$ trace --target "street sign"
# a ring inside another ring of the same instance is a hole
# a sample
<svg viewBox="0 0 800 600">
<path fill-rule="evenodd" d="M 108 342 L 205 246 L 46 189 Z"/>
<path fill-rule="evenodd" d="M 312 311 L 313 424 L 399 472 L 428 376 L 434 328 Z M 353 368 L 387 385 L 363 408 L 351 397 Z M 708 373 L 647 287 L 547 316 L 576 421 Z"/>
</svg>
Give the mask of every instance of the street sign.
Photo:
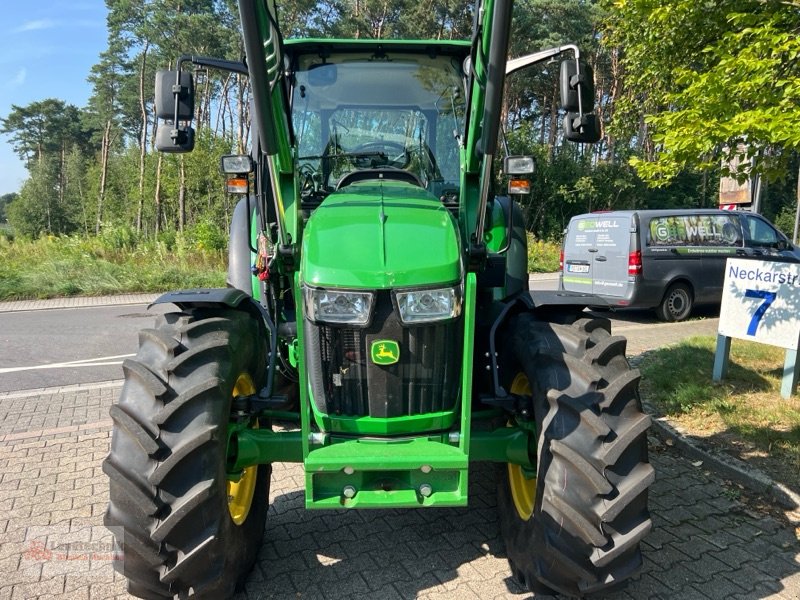
<svg viewBox="0 0 800 600">
<path fill-rule="evenodd" d="M 795 390 L 800 372 L 798 357 L 798 343 L 800 339 L 800 265 L 791 263 L 740 259 L 727 259 L 720 314 L 713 377 L 715 381 L 721 380 L 726 374 L 729 357 L 731 339 L 735 338 L 755 341 L 786 349 L 781 390 L 782 397 L 788 398 Z"/>
<path fill-rule="evenodd" d="M 800 265 L 782 262 L 739 259 L 727 259 L 724 287 L 720 312 L 719 333 L 726 336 L 756 341 L 783 348 L 797 350 L 800 336 Z"/>
</svg>

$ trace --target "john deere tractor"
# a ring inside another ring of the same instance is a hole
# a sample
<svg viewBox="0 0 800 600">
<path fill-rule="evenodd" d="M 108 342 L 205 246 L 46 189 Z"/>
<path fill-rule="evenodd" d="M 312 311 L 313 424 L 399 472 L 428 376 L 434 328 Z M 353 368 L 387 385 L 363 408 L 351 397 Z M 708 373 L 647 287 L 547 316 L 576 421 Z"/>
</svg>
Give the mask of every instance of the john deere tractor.
<svg viewBox="0 0 800 600">
<path fill-rule="evenodd" d="M 228 288 L 177 291 L 156 300 L 177 307 L 141 333 L 138 355 L 124 363 L 125 381 L 119 402 L 110 409 L 114 427 L 110 453 L 103 466 L 110 480 L 110 501 L 104 522 L 115 530 L 125 559 L 118 564 L 132 594 L 144 598 L 229 597 L 253 567 L 265 530 L 272 462 L 302 463 L 307 509 L 466 507 L 470 462 L 497 462 L 499 521 L 513 575 L 532 591 L 553 590 L 577 597 L 618 584 L 642 566 L 639 542 L 651 528 L 646 496 L 655 474 L 647 459 L 646 434 L 649 424 L 638 397 L 639 374 L 625 360 L 626 339 L 611 335 L 609 323 L 583 309 L 603 303 L 585 294 L 528 291 L 526 237 L 522 211 L 507 193 L 501 193 L 495 166 L 500 163 L 514 193 L 527 190 L 534 166 L 532 157 L 498 155 L 503 90 L 507 73 L 562 55 L 560 82 L 566 139 L 586 143 L 598 140 L 591 75 L 572 44 L 508 60 L 512 0 L 477 0 L 473 39 L 460 41 L 281 39 L 274 0 L 238 0 L 246 58 L 240 62 L 196 56 L 181 56 L 174 71 L 158 72 L 156 84 L 157 145 L 164 152 L 187 152 L 193 148 L 194 89 L 191 64 L 248 75 L 253 91 L 251 153 L 220 158 L 229 190 L 243 195 L 231 222 Z"/>
</svg>

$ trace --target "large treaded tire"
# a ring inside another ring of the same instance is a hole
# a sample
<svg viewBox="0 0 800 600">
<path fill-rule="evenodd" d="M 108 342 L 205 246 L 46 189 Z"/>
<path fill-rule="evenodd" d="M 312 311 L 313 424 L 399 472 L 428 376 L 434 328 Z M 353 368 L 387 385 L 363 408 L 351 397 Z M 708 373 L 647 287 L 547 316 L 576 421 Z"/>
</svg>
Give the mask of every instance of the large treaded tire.
<svg viewBox="0 0 800 600">
<path fill-rule="evenodd" d="M 139 350 L 135 358 L 123 362 L 125 381 L 119 402 L 109 410 L 114 423 L 110 454 L 102 464 L 110 484 L 110 502 L 103 522 L 113 530 L 124 557 L 114 565 L 128 580 L 128 591 L 137 597 L 155 599 L 179 597 L 224 598 L 232 595 L 254 564 L 263 536 L 268 501 L 270 466 L 259 466 L 250 512 L 240 526 L 235 525 L 228 508 L 226 467 L 227 435 L 233 388 L 241 375 L 247 374 L 256 386 L 262 385 L 266 348 L 255 320 L 242 311 L 197 309 L 163 315 L 155 329 L 144 329 L 139 336 Z"/>
<path fill-rule="evenodd" d="M 533 514 L 525 521 L 515 507 L 506 467 L 498 483 L 498 508 L 501 529 L 513 575 L 532 592 L 541 592 L 541 584 L 566 595 L 581 596 L 614 586 L 637 572 L 642 563 L 639 541 L 652 529 L 647 504 L 648 489 L 655 479 L 654 470 L 648 462 L 646 433 L 651 421 L 642 411 L 638 393 L 639 372 L 631 369 L 625 357 L 626 338 L 611 336 L 607 319 L 580 319 L 570 325 L 541 322 L 524 313 L 511 324 L 513 356 L 506 364 L 527 376 L 532 394 L 537 432 L 537 475 Z"/>
</svg>

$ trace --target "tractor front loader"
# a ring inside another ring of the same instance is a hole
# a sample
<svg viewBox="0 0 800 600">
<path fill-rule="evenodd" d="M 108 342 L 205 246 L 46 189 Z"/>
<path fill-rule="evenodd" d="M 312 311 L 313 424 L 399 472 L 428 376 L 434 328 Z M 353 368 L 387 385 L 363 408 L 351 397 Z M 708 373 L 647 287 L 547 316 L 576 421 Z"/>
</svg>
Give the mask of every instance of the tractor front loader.
<svg viewBox="0 0 800 600">
<path fill-rule="evenodd" d="M 138 355 L 124 363 L 125 383 L 118 403 L 110 409 L 114 427 L 110 453 L 103 466 L 111 485 L 105 523 L 115 531 L 125 559 L 117 563 L 133 596 L 228 598 L 252 568 L 264 534 L 272 462 L 301 462 L 305 473 L 306 508 L 429 508 L 466 506 L 470 461 L 497 462 L 499 520 L 512 572 L 527 588 L 580 596 L 618 584 L 642 566 L 639 542 L 651 527 L 646 496 L 655 474 L 647 459 L 646 434 L 649 423 L 638 398 L 639 375 L 625 360 L 626 339 L 611 335 L 608 320 L 593 317 L 583 308 L 603 303 L 585 294 L 528 291 L 526 238 L 522 212 L 510 195 L 498 193 L 495 174 L 503 90 L 506 74 L 565 53 L 560 86 L 566 138 L 583 143 L 598 140 L 591 75 L 571 44 L 508 61 L 512 0 L 477 0 L 473 39 L 464 41 L 281 39 L 274 0 L 238 0 L 246 59 L 241 62 L 194 56 L 182 56 L 175 71 L 159 72 L 156 83 L 157 145 L 163 152 L 190 152 L 194 139 L 192 64 L 249 75 L 253 95 L 251 153 L 220 158 L 229 190 L 244 194 L 232 217 L 228 288 L 172 292 L 156 301 L 177 307 L 141 333 Z M 534 171 L 532 157 L 505 156 L 503 169 L 519 191 Z"/>
</svg>

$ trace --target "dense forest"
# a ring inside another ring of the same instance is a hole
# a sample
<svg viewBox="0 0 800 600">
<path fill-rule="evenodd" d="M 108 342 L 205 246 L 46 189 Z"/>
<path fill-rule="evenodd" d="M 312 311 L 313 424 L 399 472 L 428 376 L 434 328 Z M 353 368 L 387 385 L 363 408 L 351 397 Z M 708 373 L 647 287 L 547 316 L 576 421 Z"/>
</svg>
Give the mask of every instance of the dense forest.
<svg viewBox="0 0 800 600">
<path fill-rule="evenodd" d="M 587 211 L 638 207 L 716 207 L 722 158 L 736 147 L 764 178 L 761 211 L 790 234 L 794 224 L 800 130 L 800 65 L 799 19 L 796 1 L 725 0 L 711 4 L 680 0 L 516 0 L 510 57 L 566 43 L 577 42 L 594 71 L 597 111 L 603 125 L 602 141 L 587 147 L 564 142 L 560 129 L 562 118 L 557 106 L 557 63 L 521 72 L 508 78 L 503 126 L 512 152 L 535 154 L 538 163 L 532 195 L 524 199 L 529 229 L 540 239 L 557 239 L 571 215 Z M 93 91 L 86 107 L 76 107 L 54 97 L 15 107 L 0 119 L 0 132 L 7 134 L 16 152 L 26 161 L 29 176 L 18 193 L 0 197 L 0 223 L 6 218 L 17 235 L 115 232 L 133 240 L 168 238 L 191 228 L 206 228 L 222 246 L 234 201 L 224 194 L 217 164 L 220 154 L 245 151 L 249 137 L 249 91 L 246 77 L 199 71 L 195 152 L 184 155 L 164 155 L 154 151 L 153 83 L 155 70 L 169 67 L 179 55 L 187 53 L 237 59 L 243 54 L 234 0 L 107 0 L 108 45 L 86 77 Z M 469 1 L 439 0 L 431 4 L 406 0 L 289 0 L 279 3 L 279 20 L 284 36 L 380 38 L 469 38 L 474 8 Z"/>
</svg>

